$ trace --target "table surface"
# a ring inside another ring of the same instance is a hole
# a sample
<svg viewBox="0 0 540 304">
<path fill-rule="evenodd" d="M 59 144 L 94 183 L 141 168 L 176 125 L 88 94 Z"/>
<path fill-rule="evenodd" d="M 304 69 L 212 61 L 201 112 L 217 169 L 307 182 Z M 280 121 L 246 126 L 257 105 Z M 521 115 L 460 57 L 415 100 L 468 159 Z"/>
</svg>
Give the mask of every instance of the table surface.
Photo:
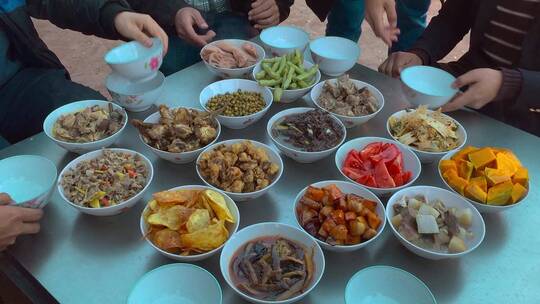
<svg viewBox="0 0 540 304">
<path fill-rule="evenodd" d="M 540 226 L 540 192 L 538 151 L 540 151 L 540 140 L 536 137 L 471 111 L 461 111 L 451 114 L 468 130 L 468 143 L 480 146 L 503 146 L 512 148 L 531 172 L 531 190 L 526 201 L 520 206 L 499 214 L 484 214 L 487 232 L 484 242 L 473 252 L 459 259 L 436 261 L 423 259 L 406 250 L 392 234 L 388 226 L 377 241 L 368 247 L 352 253 L 339 253 L 325 252 L 326 270 L 318 286 L 301 303 L 343 303 L 345 286 L 352 275 L 363 268 L 374 265 L 389 265 L 401 268 L 417 276 L 429 286 L 439 303 L 532 303 L 540 298 L 540 238 L 534 233 Z M 145 273 L 161 265 L 176 262 L 162 256 L 143 240 L 139 228 L 140 213 L 153 193 L 180 185 L 202 184 L 195 173 L 195 164 L 175 165 L 160 159 L 141 143 L 135 129 L 129 125 L 117 146 L 136 150 L 146 155 L 154 164 L 155 174 L 152 184 L 141 202 L 123 214 L 111 217 L 94 217 L 80 213 L 62 200 L 55 190 L 42 221 L 42 230 L 38 235 L 21 237 L 9 251 L 60 303 L 124 303 L 137 280 Z M 275 221 L 294 224 L 294 217 L 291 206 L 298 191 L 312 182 L 331 179 L 342 179 L 334 164 L 334 155 L 313 164 L 301 164 L 284 157 L 284 173 L 281 179 L 268 194 L 254 201 L 238 203 L 241 216 L 240 228 L 260 222 Z M 400 90 L 399 82 L 367 68 L 357 65 L 350 73 L 351 77 L 373 84 L 384 94 L 386 102 L 384 109 L 373 120 L 357 128 L 348 130 L 348 139 L 364 136 L 376 136 L 387 137 L 385 125 L 387 119 L 392 113 L 407 107 Z M 218 80 L 200 63 L 166 78 L 164 91 L 159 101 L 166 104 L 198 107 L 199 92 L 207 85 Z M 69 153 L 56 145 L 42 133 L 21 143 L 0 151 L 0 158 L 21 154 L 39 154 L 51 159 L 60 170 L 77 155 Z M 305 98 L 292 104 L 275 104 L 262 120 L 244 130 L 224 129 L 220 139 L 245 138 L 270 143 L 265 131 L 267 121 L 273 114 L 290 107 L 305 106 L 309 101 Z M 195 263 L 209 270 L 219 281 L 223 290 L 224 303 L 243 303 L 242 299 L 225 283 L 219 269 L 219 253 L 209 259 Z M 438 175 L 436 164 L 422 166 L 422 174 L 415 184 L 444 187 Z M 130 118 L 145 118 L 154 109 L 143 113 L 129 113 Z"/>
</svg>

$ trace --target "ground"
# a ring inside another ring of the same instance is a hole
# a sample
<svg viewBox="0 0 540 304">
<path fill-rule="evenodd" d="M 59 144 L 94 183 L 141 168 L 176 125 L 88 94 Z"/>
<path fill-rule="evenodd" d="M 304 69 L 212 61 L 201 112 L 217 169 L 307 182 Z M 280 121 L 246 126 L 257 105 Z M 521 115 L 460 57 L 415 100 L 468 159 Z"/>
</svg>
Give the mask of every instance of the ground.
<svg viewBox="0 0 540 304">
<path fill-rule="evenodd" d="M 102 59 L 104 52 L 120 42 L 102 39 L 92 36 L 88 36 L 72 31 L 59 29 L 47 21 L 35 20 L 35 24 L 40 36 L 46 43 L 58 56 L 70 73 L 73 80 L 98 90 L 107 96 L 103 81 L 110 70 Z M 362 52 L 358 62 L 374 69 L 386 58 L 387 48 L 379 39 L 375 37 L 369 26 L 365 21 L 363 27 L 363 33 L 359 42 Z M 292 8 L 290 17 L 284 23 L 291 24 L 304 28 L 313 37 L 324 35 L 325 24 L 318 19 L 305 4 L 305 0 L 297 0 Z M 461 56 L 468 47 L 468 39 L 464 39 L 446 59 L 455 59 Z M 429 11 L 429 19 L 438 13 L 440 6 L 440 1 L 434 0 Z"/>
</svg>

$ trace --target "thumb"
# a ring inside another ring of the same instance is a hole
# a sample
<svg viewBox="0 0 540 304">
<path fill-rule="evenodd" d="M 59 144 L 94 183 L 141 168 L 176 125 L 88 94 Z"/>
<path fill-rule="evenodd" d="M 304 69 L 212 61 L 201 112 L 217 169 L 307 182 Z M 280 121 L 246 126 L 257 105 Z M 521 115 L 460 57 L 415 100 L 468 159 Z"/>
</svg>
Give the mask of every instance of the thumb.
<svg viewBox="0 0 540 304">
<path fill-rule="evenodd" d="M 152 38 L 147 35 L 138 27 L 131 27 L 126 36 L 126 38 L 129 38 L 137 41 L 142 44 L 146 47 L 151 47 L 153 43 Z"/>
<path fill-rule="evenodd" d="M 199 11 L 195 10 L 192 15 L 193 19 L 198 27 L 202 29 L 204 29 L 208 28 L 208 25 L 202 16 Z"/>
</svg>

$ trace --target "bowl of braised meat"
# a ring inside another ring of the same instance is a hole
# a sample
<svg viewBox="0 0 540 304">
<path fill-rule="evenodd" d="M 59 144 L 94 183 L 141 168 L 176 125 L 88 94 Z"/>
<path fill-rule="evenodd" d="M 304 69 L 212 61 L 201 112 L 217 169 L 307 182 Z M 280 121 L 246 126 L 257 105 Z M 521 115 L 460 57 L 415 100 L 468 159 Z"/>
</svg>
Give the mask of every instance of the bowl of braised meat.
<svg viewBox="0 0 540 304">
<path fill-rule="evenodd" d="M 127 114 L 123 108 L 115 104 L 106 101 L 94 100 L 86 100 L 71 103 L 63 106 L 50 113 L 46 118 L 43 124 L 43 130 L 48 137 L 60 146 L 69 151 L 81 154 L 109 146 L 115 143 L 119 138 L 127 123 Z"/>
<path fill-rule="evenodd" d="M 219 122 L 213 113 L 185 107 L 170 108 L 165 105 L 160 105 L 158 112 L 152 114 L 143 121 L 134 119 L 130 122 L 139 130 L 140 138 L 156 155 L 165 160 L 178 164 L 189 163 L 195 160 L 205 147 L 216 142 L 221 132 L 221 127 Z"/>
</svg>

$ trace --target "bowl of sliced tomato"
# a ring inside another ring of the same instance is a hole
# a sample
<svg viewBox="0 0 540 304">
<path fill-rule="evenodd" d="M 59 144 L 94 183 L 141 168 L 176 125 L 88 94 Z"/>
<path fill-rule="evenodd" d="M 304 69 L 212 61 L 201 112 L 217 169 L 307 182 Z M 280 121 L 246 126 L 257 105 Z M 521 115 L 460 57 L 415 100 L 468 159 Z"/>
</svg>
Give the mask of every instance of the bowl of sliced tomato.
<svg viewBox="0 0 540 304">
<path fill-rule="evenodd" d="M 338 169 L 344 177 L 350 181 L 361 185 L 367 188 L 378 196 L 388 196 L 401 189 L 409 186 L 414 183 L 421 173 L 421 164 L 419 159 L 415 153 L 407 147 L 401 144 L 389 139 L 377 137 L 361 137 L 349 141 L 343 144 L 337 151 L 335 157 L 335 162 Z"/>
</svg>

